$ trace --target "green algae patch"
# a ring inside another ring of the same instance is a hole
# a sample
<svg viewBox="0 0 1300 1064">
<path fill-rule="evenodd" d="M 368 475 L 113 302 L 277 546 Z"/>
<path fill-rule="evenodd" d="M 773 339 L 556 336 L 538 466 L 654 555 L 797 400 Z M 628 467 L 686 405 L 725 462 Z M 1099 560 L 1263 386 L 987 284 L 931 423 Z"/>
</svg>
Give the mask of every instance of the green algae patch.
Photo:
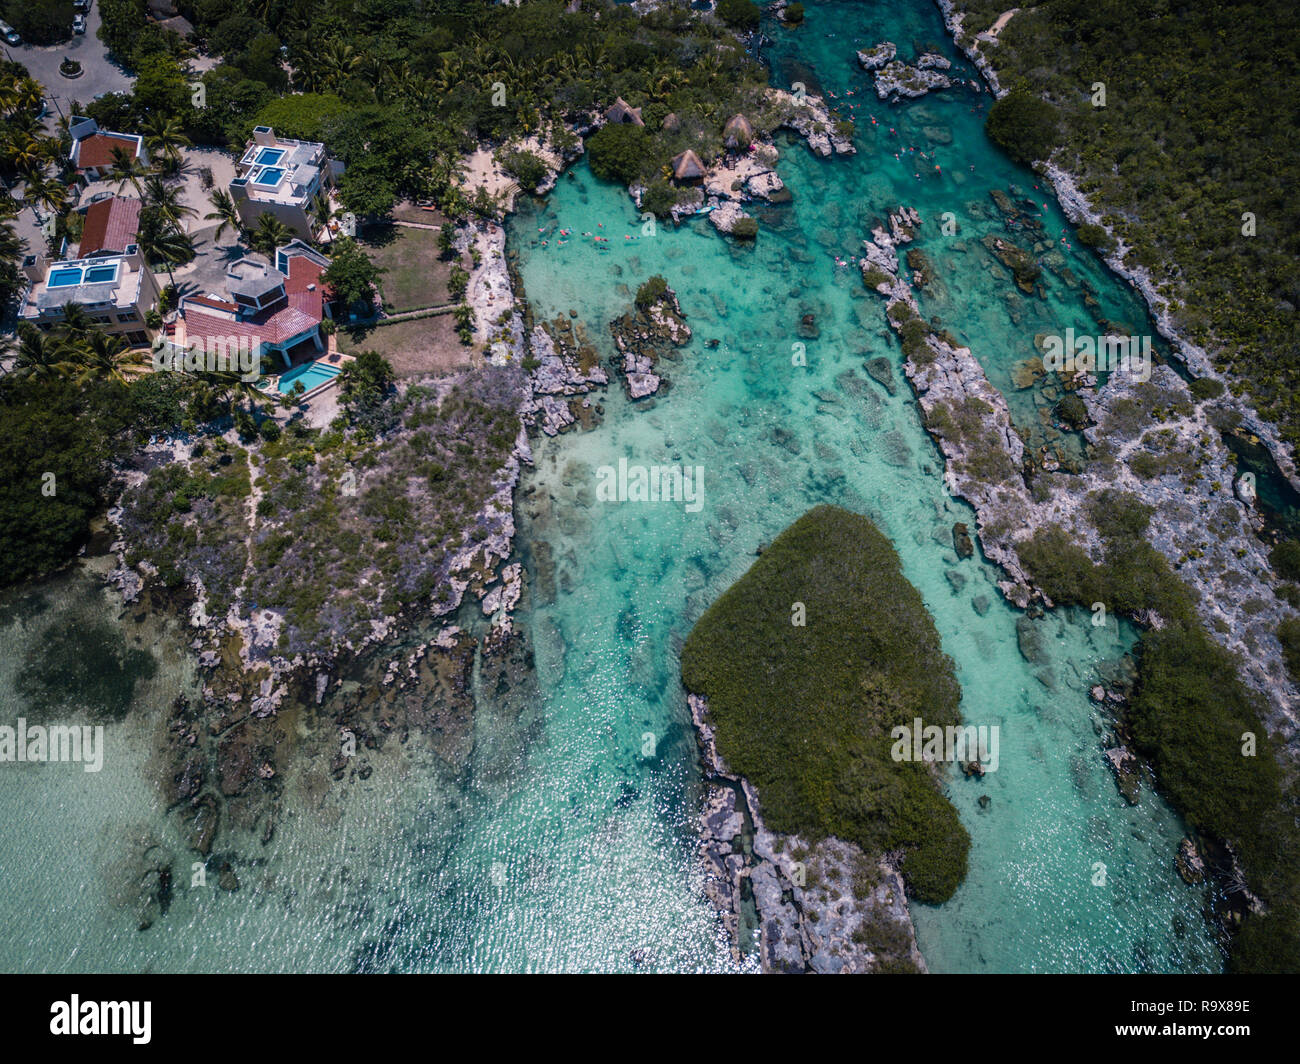
<svg viewBox="0 0 1300 1064">
<path fill-rule="evenodd" d="M 913 897 L 936 904 L 950 898 L 965 876 L 970 839 L 943 791 L 935 765 L 891 759 L 891 729 L 921 718 L 926 726 L 959 724 L 960 686 L 921 596 L 902 574 L 898 554 L 869 519 L 826 504 L 811 510 L 782 533 L 739 581 L 727 590 L 696 623 L 682 650 L 682 677 L 686 688 L 706 696 L 719 752 L 730 768 L 757 788 L 768 828 L 814 841 L 833 836 L 854 843 L 872 857 L 894 849 L 905 851 L 902 869 Z"/>
</svg>

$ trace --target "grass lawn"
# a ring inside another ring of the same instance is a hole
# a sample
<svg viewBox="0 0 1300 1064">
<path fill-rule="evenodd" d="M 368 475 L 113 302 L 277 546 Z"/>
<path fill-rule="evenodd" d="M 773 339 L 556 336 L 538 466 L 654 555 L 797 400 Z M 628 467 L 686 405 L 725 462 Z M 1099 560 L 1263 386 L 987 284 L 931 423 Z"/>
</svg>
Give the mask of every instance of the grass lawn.
<svg viewBox="0 0 1300 1064">
<path fill-rule="evenodd" d="M 389 225 L 367 227 L 360 243 L 375 265 L 386 271 L 380 278 L 385 307 L 391 313 L 399 313 L 451 303 L 447 283 L 452 263 L 439 258 L 437 231 Z"/>
<path fill-rule="evenodd" d="M 469 365 L 473 349 L 461 343 L 455 329 L 455 319 L 452 312 L 440 315 L 396 323 L 388 326 L 367 328 L 354 340 L 354 330 L 339 329 L 338 345 L 341 350 L 354 355 L 365 350 L 376 350 L 388 360 L 399 377 L 449 372 Z"/>
</svg>

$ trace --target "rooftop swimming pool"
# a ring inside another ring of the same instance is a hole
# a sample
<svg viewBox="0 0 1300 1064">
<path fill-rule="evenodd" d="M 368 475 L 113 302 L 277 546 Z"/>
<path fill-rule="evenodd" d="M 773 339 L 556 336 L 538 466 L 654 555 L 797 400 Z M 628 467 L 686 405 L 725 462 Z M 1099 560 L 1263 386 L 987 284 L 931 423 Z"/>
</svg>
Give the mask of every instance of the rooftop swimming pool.
<svg viewBox="0 0 1300 1064">
<path fill-rule="evenodd" d="M 285 173 L 285 169 L 278 167 L 268 167 L 259 171 L 254 178 L 254 184 L 270 187 L 273 187 L 279 184 Z"/>
<path fill-rule="evenodd" d="M 266 166 L 274 166 L 279 163 L 286 153 L 284 149 L 269 147 L 264 147 L 258 154 L 255 160 L 256 164 Z"/>
<path fill-rule="evenodd" d="M 118 270 L 117 264 L 84 267 L 78 266 L 60 266 L 50 272 L 47 282 L 47 288 L 73 287 L 83 284 L 90 284 L 110 282 L 116 279 Z"/>
<path fill-rule="evenodd" d="M 332 380 L 340 374 L 340 368 L 318 361 L 314 361 L 293 368 L 280 376 L 277 386 L 278 394 L 288 394 L 298 383 L 302 384 L 304 392 L 309 392 Z"/>
</svg>

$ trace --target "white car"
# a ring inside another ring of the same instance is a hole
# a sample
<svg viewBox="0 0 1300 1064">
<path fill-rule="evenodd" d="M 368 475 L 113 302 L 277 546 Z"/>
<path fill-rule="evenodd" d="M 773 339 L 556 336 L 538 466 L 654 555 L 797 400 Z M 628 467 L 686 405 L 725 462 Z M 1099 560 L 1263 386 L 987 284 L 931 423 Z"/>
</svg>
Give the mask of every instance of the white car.
<svg viewBox="0 0 1300 1064">
<path fill-rule="evenodd" d="M 74 34 L 84 34 L 86 31 L 86 19 L 84 14 L 75 14 L 72 27 Z"/>
</svg>

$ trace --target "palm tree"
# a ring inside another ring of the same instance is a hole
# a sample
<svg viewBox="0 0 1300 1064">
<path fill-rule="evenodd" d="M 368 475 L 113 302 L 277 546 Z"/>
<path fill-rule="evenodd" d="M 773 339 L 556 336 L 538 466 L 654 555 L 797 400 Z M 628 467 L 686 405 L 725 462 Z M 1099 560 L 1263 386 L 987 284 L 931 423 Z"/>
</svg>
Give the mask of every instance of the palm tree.
<svg viewBox="0 0 1300 1064">
<path fill-rule="evenodd" d="M 273 215 L 266 213 L 259 215 L 257 225 L 247 234 L 247 241 L 253 249 L 269 257 L 273 256 L 276 249 L 290 241 L 294 235 L 293 231 Z"/>
<path fill-rule="evenodd" d="M 121 335 L 112 335 L 94 329 L 76 349 L 76 356 L 80 366 L 76 379 L 79 384 L 94 380 L 110 380 L 125 383 L 143 373 L 146 367 L 138 354 L 131 351 Z"/>
<path fill-rule="evenodd" d="M 181 149 L 190 145 L 190 141 L 183 133 L 180 121 L 176 118 L 166 117 L 160 113 L 154 115 L 144 125 L 145 142 L 152 154 L 159 155 L 172 164 L 179 163 L 181 156 Z"/>
<path fill-rule="evenodd" d="M 26 241 L 18 235 L 12 223 L 4 220 L 0 225 L 0 261 L 10 262 L 20 258 L 25 252 L 28 246 Z"/>
<path fill-rule="evenodd" d="M 39 140 L 27 132 L 11 130 L 6 150 L 7 159 L 12 167 L 28 175 L 36 174 L 44 170 L 48 162 L 46 152 Z"/>
<path fill-rule="evenodd" d="M 141 180 L 147 176 L 148 171 L 135 154 L 126 148 L 115 146 L 111 152 L 113 162 L 108 175 L 108 179 L 117 183 L 119 193 L 123 190 L 126 184 L 130 182 L 137 194 L 141 195 Z"/>
<path fill-rule="evenodd" d="M 237 235 L 242 238 L 244 233 L 244 226 L 233 199 L 225 190 L 217 189 L 211 193 L 210 199 L 214 210 L 205 215 L 205 220 L 211 220 L 219 222 L 214 238 L 214 243 L 219 240 L 228 228 L 233 228 Z"/>
<path fill-rule="evenodd" d="M 70 302 L 63 305 L 63 321 L 61 331 L 61 336 L 72 344 L 81 343 L 94 329 L 89 317 L 83 306 L 75 302 Z"/>
<path fill-rule="evenodd" d="M 143 196 L 145 204 L 157 212 L 159 216 L 177 230 L 181 230 L 181 222 L 183 218 L 196 215 L 196 210 L 180 202 L 180 189 L 168 184 L 162 175 L 154 173 L 147 176 L 144 183 Z"/>
<path fill-rule="evenodd" d="M 186 235 L 157 215 L 150 207 L 141 213 L 141 219 L 136 241 L 140 249 L 149 261 L 162 261 L 167 271 L 170 283 L 174 285 L 173 266 L 187 260 L 193 253 L 193 245 Z"/>
<path fill-rule="evenodd" d="M 326 232 L 329 244 L 333 244 L 333 238 L 329 228 L 329 223 L 333 215 L 333 210 L 326 193 L 317 193 L 312 199 L 308 209 L 315 224 Z"/>
<path fill-rule="evenodd" d="M 216 401 L 229 404 L 232 408 L 238 403 L 247 402 L 251 408 L 270 409 L 273 405 L 273 399 L 259 388 L 255 380 L 247 380 L 238 373 L 227 371 L 215 371 L 211 372 L 201 372 L 195 375 L 211 387 Z"/>
<path fill-rule="evenodd" d="M 317 65 L 320 81 L 325 87 L 336 88 L 356 71 L 361 64 L 362 58 L 351 45 L 337 39 L 333 39 L 325 43 L 320 53 Z"/>
<path fill-rule="evenodd" d="M 39 219 L 39 214 L 36 210 L 37 203 L 43 206 L 51 213 L 61 213 L 68 205 L 68 193 L 65 186 L 42 173 L 29 175 L 24 196 L 24 203 L 31 207 L 35 216 Z"/>
<path fill-rule="evenodd" d="M 21 376 L 45 379 L 67 376 L 71 368 L 68 361 L 65 341 L 55 334 L 45 333 L 29 323 L 23 322 L 18 327 L 19 342 L 16 347 L 13 371 Z"/>
</svg>

